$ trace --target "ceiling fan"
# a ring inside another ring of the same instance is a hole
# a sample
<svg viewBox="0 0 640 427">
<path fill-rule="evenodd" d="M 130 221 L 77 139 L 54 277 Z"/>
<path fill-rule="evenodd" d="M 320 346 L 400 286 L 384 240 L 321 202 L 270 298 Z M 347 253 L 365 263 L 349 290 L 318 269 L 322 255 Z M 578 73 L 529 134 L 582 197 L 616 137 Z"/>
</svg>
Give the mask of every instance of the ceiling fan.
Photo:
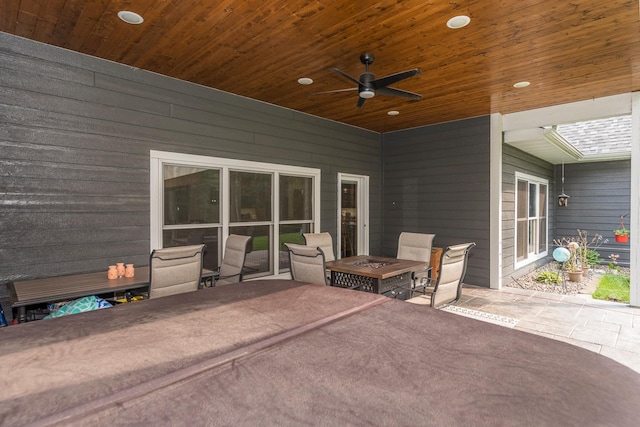
<svg viewBox="0 0 640 427">
<path fill-rule="evenodd" d="M 357 108 L 362 108 L 366 99 L 372 98 L 377 94 L 381 95 L 401 97 L 415 100 L 419 100 L 423 97 L 418 94 L 393 88 L 387 86 L 421 73 L 420 69 L 416 68 L 376 79 L 374 74 L 369 71 L 369 67 L 373 62 L 375 58 L 373 54 L 367 53 L 363 53 L 360 57 L 361 63 L 365 65 L 365 72 L 361 74 L 359 79 L 355 79 L 346 73 L 336 68 L 330 69 L 344 77 L 352 82 L 357 84 L 358 88 L 352 88 L 315 93 L 314 95 L 320 94 L 344 92 L 357 90 L 359 97 L 357 104 Z"/>
</svg>

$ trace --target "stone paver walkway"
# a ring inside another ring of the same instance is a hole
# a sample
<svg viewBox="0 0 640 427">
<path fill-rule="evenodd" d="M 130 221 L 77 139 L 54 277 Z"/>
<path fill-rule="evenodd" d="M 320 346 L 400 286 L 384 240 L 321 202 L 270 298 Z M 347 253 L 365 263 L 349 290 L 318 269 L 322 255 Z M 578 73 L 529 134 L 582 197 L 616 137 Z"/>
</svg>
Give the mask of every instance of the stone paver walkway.
<svg viewBox="0 0 640 427">
<path fill-rule="evenodd" d="M 617 361 L 640 373 L 640 309 L 625 304 L 591 299 L 591 295 L 562 295 L 508 287 L 498 290 L 468 286 L 463 286 L 463 297 L 455 306 L 490 314 L 504 316 L 510 320 L 510 327 L 527 332 L 545 336 L 579 346 L 598 353 Z"/>
</svg>

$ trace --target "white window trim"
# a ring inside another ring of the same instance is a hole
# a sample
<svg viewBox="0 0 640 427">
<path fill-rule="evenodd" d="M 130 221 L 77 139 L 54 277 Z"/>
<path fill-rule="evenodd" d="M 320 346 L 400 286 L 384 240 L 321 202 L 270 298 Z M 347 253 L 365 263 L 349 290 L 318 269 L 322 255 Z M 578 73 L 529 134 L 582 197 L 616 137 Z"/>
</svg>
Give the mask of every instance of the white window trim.
<svg viewBox="0 0 640 427">
<path fill-rule="evenodd" d="M 224 206 L 228 206 L 229 200 L 228 187 L 224 184 L 227 182 L 230 170 L 240 170 L 249 172 L 268 173 L 273 174 L 274 178 L 273 188 L 274 192 L 274 200 L 279 200 L 279 191 L 278 178 L 280 174 L 312 177 L 314 181 L 314 209 L 312 222 L 314 230 L 320 230 L 321 169 L 232 159 L 150 150 L 150 252 L 156 248 L 160 248 L 162 240 L 163 184 L 162 167 L 164 163 L 220 169 L 221 173 L 221 199 Z M 272 244 L 272 254 L 278 254 L 279 206 L 274 203 L 272 207 L 273 211 L 274 236 Z M 221 220 L 222 236 L 224 242 L 229 235 L 229 225 L 228 209 L 223 209 Z M 273 272 L 278 272 L 278 257 L 274 256 Z"/>
<path fill-rule="evenodd" d="M 540 177 L 520 172 L 515 172 L 514 191 L 514 225 L 513 229 L 514 235 L 513 256 L 514 264 L 514 270 L 517 270 L 535 262 L 547 256 L 549 251 L 549 197 L 550 189 L 548 180 Z M 518 238 L 517 233 L 518 219 L 517 215 L 518 199 L 517 184 L 519 179 L 525 180 L 529 183 L 534 183 L 538 185 L 543 184 L 547 186 L 547 193 L 545 210 L 546 224 L 546 232 L 547 240 L 546 245 L 547 249 L 539 254 L 531 256 L 523 261 L 517 261 Z"/>
<path fill-rule="evenodd" d="M 369 220 L 370 216 L 369 207 L 369 176 L 365 175 L 358 175 L 343 173 L 339 172 L 337 178 L 337 197 L 338 199 L 336 216 L 337 220 L 337 230 L 339 230 L 336 237 L 339 259 L 343 256 L 341 249 L 342 247 L 342 232 L 341 228 L 342 208 L 341 204 L 342 198 L 342 183 L 346 180 L 352 180 L 357 182 L 359 187 L 358 204 L 358 223 L 359 227 L 358 234 L 358 255 L 369 255 L 369 243 L 370 239 L 369 232 Z"/>
</svg>

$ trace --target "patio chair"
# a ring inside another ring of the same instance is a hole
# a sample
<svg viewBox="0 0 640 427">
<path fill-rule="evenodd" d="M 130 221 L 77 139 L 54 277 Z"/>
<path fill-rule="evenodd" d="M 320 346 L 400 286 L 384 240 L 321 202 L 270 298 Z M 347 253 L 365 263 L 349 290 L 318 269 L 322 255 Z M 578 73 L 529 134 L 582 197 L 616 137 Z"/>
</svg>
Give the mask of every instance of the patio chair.
<svg viewBox="0 0 640 427">
<path fill-rule="evenodd" d="M 397 258 L 415 261 L 420 261 L 428 263 L 426 269 L 420 271 L 412 272 L 412 288 L 419 288 L 430 285 L 431 269 L 430 265 L 432 244 L 436 234 L 430 234 L 402 232 L 399 237 L 398 243 Z"/>
<path fill-rule="evenodd" d="M 240 235 L 230 234 L 225 243 L 224 256 L 217 275 L 214 275 L 212 286 L 243 282 L 243 273 L 246 257 L 252 237 Z"/>
<path fill-rule="evenodd" d="M 186 292 L 195 291 L 198 289 L 201 281 L 202 261 L 204 245 L 194 245 L 173 247 L 153 250 L 150 256 L 150 273 L 149 298 L 154 298 L 168 296 Z"/>
<path fill-rule="evenodd" d="M 319 233 L 303 233 L 304 240 L 307 246 L 318 247 L 323 251 L 325 257 L 325 261 L 332 261 L 336 260 L 334 252 L 333 240 L 331 234 L 327 232 L 323 232 Z M 327 280 L 330 280 L 330 271 L 326 270 Z"/>
<path fill-rule="evenodd" d="M 322 232 L 318 233 L 302 233 L 305 240 L 305 245 L 315 247 L 320 247 L 323 252 L 325 257 L 325 261 L 334 261 L 335 259 L 333 240 L 331 234 L 327 232 Z"/>
<path fill-rule="evenodd" d="M 469 252 L 476 244 L 472 242 L 447 247 L 441 257 L 439 274 L 434 287 L 424 287 L 422 290 L 423 294 L 405 301 L 417 304 L 429 305 L 432 307 L 437 307 L 454 303 L 460 299 L 463 281 L 466 271 L 468 256 Z"/>
<path fill-rule="evenodd" d="M 290 243 L 284 243 L 289 252 L 290 267 L 292 279 L 298 281 L 324 285 L 328 285 L 327 280 L 326 273 L 325 256 L 323 250 L 319 247 L 315 247 Z"/>
</svg>

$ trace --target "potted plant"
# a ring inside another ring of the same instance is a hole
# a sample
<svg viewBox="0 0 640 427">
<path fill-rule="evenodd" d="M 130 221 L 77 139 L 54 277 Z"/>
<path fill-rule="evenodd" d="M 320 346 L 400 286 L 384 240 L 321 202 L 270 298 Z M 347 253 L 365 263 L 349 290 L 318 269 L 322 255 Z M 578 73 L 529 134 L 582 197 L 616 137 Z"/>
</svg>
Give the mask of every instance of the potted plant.
<svg viewBox="0 0 640 427">
<path fill-rule="evenodd" d="M 583 275 L 588 273 L 591 266 L 599 264 L 600 260 L 600 254 L 595 250 L 608 241 L 596 232 L 591 239 L 586 230 L 577 229 L 577 236 L 565 237 L 558 239 L 554 239 L 554 244 L 560 247 L 564 247 L 568 249 L 568 259 L 563 262 L 563 268 L 568 274 L 571 281 L 576 282 L 581 282 Z"/>
<path fill-rule="evenodd" d="M 625 243 L 628 242 L 629 234 L 629 230 L 625 228 L 624 221 L 624 216 L 626 216 L 627 215 L 623 215 L 621 216 L 620 217 L 620 224 L 619 228 L 613 231 L 616 241 L 617 242 L 621 242 Z"/>
<path fill-rule="evenodd" d="M 608 265 L 610 274 L 618 274 L 619 270 L 619 268 L 617 265 L 617 260 L 620 256 L 617 254 L 610 254 L 609 257 L 611 261 Z"/>
<path fill-rule="evenodd" d="M 573 282 L 579 283 L 582 281 L 583 271 L 582 266 L 580 262 L 580 245 L 576 242 L 572 240 L 567 246 L 571 254 L 569 260 L 565 263 L 564 268 L 566 269 L 569 276 L 569 280 Z"/>
<path fill-rule="evenodd" d="M 562 268 L 568 273 L 570 281 L 578 283 L 582 281 L 583 272 L 580 254 L 580 244 L 577 242 L 575 237 L 568 238 L 563 236 L 561 239 L 554 239 L 555 244 L 560 247 L 565 247 L 569 252 L 566 260 L 562 262 Z"/>
</svg>

